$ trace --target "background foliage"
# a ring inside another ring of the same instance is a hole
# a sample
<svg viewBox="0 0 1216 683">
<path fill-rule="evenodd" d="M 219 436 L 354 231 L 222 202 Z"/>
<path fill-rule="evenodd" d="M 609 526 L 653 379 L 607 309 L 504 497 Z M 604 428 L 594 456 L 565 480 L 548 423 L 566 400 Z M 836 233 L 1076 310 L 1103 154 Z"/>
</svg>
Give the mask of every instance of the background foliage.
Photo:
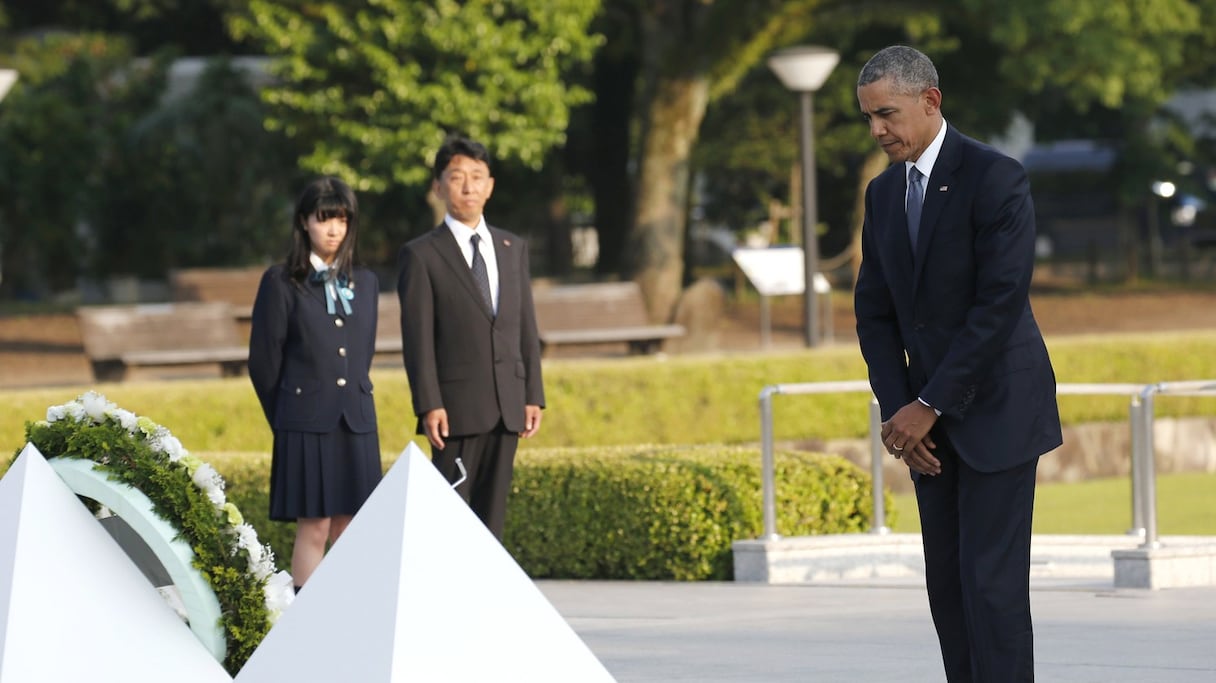
<svg viewBox="0 0 1216 683">
<path fill-rule="evenodd" d="M 586 30 L 599 5 L 586 0 L 482 0 L 423 3 L 395 0 L 364 4 L 360 7 L 328 2 L 307 3 L 254 0 L 228 16 L 234 38 L 259 46 L 278 58 L 271 70 L 279 81 L 263 93 L 271 109 L 266 125 L 308 145 L 300 165 L 314 172 L 344 176 L 357 190 L 381 193 L 395 186 L 427 186 L 430 161 L 446 134 L 459 131 L 486 143 L 498 158 L 516 160 L 533 169 L 539 169 L 549 148 L 564 143 L 571 107 L 589 101 L 590 91 L 566 81 L 569 70 L 587 61 L 601 39 Z"/>
<path fill-rule="evenodd" d="M 0 0 L 0 66 L 18 68 L 21 78 L 0 109 L 0 298 L 68 296 L 90 280 L 132 274 L 153 280 L 182 265 L 240 266 L 280 259 L 288 224 L 285 210 L 306 175 L 337 171 L 359 184 L 365 217 L 361 254 L 372 267 L 391 269 L 400 242 L 434 224 L 426 198 L 428 161 L 444 132 L 460 129 L 486 140 L 500 159 L 498 192 L 490 208 L 493 219 L 532 238 L 537 273 L 586 278 L 573 266 L 572 227 L 596 225 L 600 247 L 593 278 L 638 278 L 659 317 L 693 273 L 686 248 L 690 226 L 714 225 L 740 236 L 770 218 L 787 224 L 782 240 L 792 240 L 797 99 L 782 88 L 764 62 L 772 50 L 795 44 L 821 44 L 840 51 L 841 62 L 815 98 L 821 241 L 841 277 L 856 219 L 856 197 L 874 169 L 875 147 L 856 118 L 855 74 L 865 59 L 887 43 L 913 43 L 933 56 L 942 75 L 948 120 L 981 139 L 1001 134 L 1016 112 L 1033 122 L 1037 141 L 1082 138 L 1112 142 L 1123 154 L 1115 179 L 1126 221 L 1140 221 L 1149 209 L 1148 180 L 1167 177 L 1206 197 L 1205 171 L 1216 165 L 1212 131 L 1163 110 L 1162 103 L 1178 90 L 1210 88 L 1216 68 L 1211 31 L 1216 0 L 975 0 L 863 4 L 818 0 L 647 2 L 628 0 L 378 2 L 185 0 L 30 3 Z M 183 56 L 217 58 L 222 66 L 186 97 L 170 97 L 169 64 Z M 230 55 L 267 57 L 277 80 L 259 94 L 223 66 Z M 1138 249 L 1141 233 L 1124 235 Z"/>
</svg>

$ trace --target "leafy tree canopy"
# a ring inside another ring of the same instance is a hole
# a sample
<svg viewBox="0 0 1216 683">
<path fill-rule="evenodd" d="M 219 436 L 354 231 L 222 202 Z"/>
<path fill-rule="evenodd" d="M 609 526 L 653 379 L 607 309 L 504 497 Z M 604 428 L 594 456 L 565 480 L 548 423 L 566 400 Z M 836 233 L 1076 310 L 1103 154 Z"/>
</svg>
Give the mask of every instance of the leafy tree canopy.
<svg viewBox="0 0 1216 683">
<path fill-rule="evenodd" d="M 598 0 L 440 0 L 426 4 L 404 0 L 376 0 L 353 8 L 347 3 L 255 0 L 228 15 L 233 37 L 258 44 L 276 60 L 273 70 L 280 83 L 264 92 L 271 111 L 268 125 L 312 146 L 300 163 L 314 172 L 342 175 L 362 191 L 383 192 L 395 185 L 418 186 L 427 183 L 433 154 L 448 132 L 461 132 L 488 144 L 497 159 L 516 161 L 537 170 L 547 150 L 564 143 L 571 108 L 590 99 L 587 89 L 566 83 L 568 72 L 588 61 L 601 39 L 587 30 L 600 5 Z"/>
<path fill-rule="evenodd" d="M 974 26 L 985 26 L 1001 53 L 999 71 L 1004 80 L 1032 93 L 1055 87 L 1066 87 L 1068 100 L 1081 112 L 1096 104 L 1114 107 L 1129 99 L 1154 99 L 1160 103 L 1170 94 L 1161 84 L 1182 66 L 1187 38 L 1201 31 L 1200 8 L 1190 0 L 1142 0 L 1115 2 L 1108 0 L 963 0 Z"/>
</svg>

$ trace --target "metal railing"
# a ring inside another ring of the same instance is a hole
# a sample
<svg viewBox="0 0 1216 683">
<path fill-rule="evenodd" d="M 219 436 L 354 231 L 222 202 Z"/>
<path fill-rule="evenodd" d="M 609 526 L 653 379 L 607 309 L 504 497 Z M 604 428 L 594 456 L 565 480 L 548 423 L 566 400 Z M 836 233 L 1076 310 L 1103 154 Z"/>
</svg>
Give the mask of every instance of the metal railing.
<svg viewBox="0 0 1216 683">
<path fill-rule="evenodd" d="M 1216 395 L 1216 379 L 1145 384 L 1111 383 L 1057 385 L 1057 395 L 1129 396 L 1129 421 L 1131 449 L 1132 527 L 1127 533 L 1143 538 L 1142 547 L 1158 547 L 1156 511 L 1155 462 L 1153 434 L 1155 396 L 1160 395 Z M 873 510 L 870 533 L 884 534 L 890 531 L 885 522 L 883 467 L 886 452 L 881 443 L 881 416 L 878 404 L 867 380 L 780 384 L 765 386 L 759 394 L 761 427 L 762 471 L 763 540 L 780 539 L 776 527 L 775 473 L 772 399 L 775 395 L 870 393 L 869 424 Z"/>
</svg>

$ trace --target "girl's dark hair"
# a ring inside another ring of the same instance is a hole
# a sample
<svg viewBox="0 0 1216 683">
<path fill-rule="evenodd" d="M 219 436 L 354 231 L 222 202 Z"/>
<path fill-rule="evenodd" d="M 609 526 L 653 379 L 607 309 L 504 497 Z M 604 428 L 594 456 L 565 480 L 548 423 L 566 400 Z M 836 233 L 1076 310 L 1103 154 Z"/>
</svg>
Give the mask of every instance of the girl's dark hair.
<svg viewBox="0 0 1216 683">
<path fill-rule="evenodd" d="M 358 205 L 354 193 L 348 185 L 337 177 L 321 177 L 310 182 L 304 189 L 297 202 L 293 220 L 292 243 L 286 262 L 286 266 L 292 278 L 301 283 L 310 273 L 310 260 L 311 244 L 307 229 L 307 218 L 314 215 L 321 221 L 337 217 L 346 217 L 348 231 L 339 247 L 331 268 L 351 281 L 358 229 Z"/>
</svg>

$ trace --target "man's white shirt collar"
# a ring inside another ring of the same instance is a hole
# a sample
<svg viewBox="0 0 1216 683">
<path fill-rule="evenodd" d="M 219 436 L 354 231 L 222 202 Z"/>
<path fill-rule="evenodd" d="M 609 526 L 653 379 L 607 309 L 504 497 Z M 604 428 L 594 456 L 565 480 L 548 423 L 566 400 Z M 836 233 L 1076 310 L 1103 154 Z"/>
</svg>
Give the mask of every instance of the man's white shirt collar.
<svg viewBox="0 0 1216 683">
<path fill-rule="evenodd" d="M 446 214 L 444 220 L 446 225 L 462 246 L 469 244 L 470 239 L 475 233 L 481 235 L 483 243 L 490 240 L 488 229 L 483 215 L 479 218 L 478 223 L 474 226 L 467 225 L 451 216 L 450 214 Z"/>
<path fill-rule="evenodd" d="M 947 124 L 943 117 L 940 128 L 932 142 L 930 143 L 915 162 L 909 161 L 905 162 L 905 178 L 909 174 L 912 167 L 915 166 L 927 181 L 931 174 L 933 168 L 940 153 L 946 132 Z"/>
</svg>

